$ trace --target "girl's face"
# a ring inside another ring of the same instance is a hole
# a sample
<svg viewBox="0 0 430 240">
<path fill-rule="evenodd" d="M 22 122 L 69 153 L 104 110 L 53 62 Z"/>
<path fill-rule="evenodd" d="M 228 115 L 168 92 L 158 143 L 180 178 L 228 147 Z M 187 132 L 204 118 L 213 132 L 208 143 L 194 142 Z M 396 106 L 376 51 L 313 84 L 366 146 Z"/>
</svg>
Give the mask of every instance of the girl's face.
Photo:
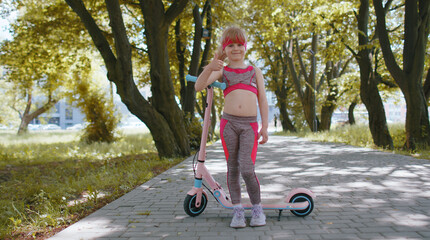
<svg viewBox="0 0 430 240">
<path fill-rule="evenodd" d="M 229 61 L 243 61 L 244 59 L 246 49 L 245 48 L 244 44 L 238 43 L 230 43 L 225 47 L 224 51 Z"/>
</svg>

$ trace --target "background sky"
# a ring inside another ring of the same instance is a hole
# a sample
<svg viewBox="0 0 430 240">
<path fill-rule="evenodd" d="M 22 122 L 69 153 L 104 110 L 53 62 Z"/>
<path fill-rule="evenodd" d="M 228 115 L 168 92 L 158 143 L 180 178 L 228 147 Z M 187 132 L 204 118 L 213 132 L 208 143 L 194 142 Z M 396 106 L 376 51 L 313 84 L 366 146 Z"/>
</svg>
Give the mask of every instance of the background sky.
<svg viewBox="0 0 430 240">
<path fill-rule="evenodd" d="M 16 14 L 12 12 L 10 15 L 5 18 L 1 17 L 0 20 L 0 42 L 6 39 L 11 39 L 12 36 L 11 35 L 8 30 L 9 25 L 10 21 L 12 21 L 16 16 Z"/>
</svg>

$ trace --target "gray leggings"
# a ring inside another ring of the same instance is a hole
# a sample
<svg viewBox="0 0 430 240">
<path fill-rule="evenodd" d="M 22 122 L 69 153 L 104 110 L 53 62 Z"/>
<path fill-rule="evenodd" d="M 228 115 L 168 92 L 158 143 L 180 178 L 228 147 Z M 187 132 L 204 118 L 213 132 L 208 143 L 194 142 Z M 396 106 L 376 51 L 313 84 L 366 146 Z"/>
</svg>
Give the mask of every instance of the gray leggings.
<svg viewBox="0 0 430 240">
<path fill-rule="evenodd" d="M 260 185 L 255 173 L 254 167 L 258 144 L 258 124 L 256 117 L 246 117 L 234 116 L 229 114 L 223 113 L 221 121 L 220 131 L 222 143 L 226 157 L 228 170 L 227 177 L 228 186 L 233 204 L 239 204 L 241 201 L 240 174 L 245 181 L 247 191 L 252 204 L 258 204 L 261 202 L 260 189 Z"/>
</svg>

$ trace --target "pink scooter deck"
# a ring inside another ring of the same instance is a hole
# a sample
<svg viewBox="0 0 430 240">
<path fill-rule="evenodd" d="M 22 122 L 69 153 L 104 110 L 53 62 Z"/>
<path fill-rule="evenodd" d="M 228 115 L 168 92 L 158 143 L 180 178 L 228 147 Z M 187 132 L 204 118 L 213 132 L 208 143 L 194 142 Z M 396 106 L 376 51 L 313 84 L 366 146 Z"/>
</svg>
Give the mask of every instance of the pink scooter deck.
<svg viewBox="0 0 430 240">
<path fill-rule="evenodd" d="M 282 199 L 267 199 L 263 200 L 262 205 L 263 209 L 268 210 L 304 210 L 309 206 L 309 202 L 306 201 L 302 202 L 290 203 L 289 201 L 293 194 L 306 192 L 302 190 L 307 190 L 306 193 L 312 197 L 316 196 L 313 193 L 306 189 L 293 189 L 290 193 L 283 202 Z M 225 208 L 232 209 L 233 207 L 232 203 L 228 198 L 223 191 L 215 190 L 213 194 L 217 201 Z M 242 203 L 242 206 L 246 209 L 251 209 L 253 204 L 249 203 Z"/>
</svg>

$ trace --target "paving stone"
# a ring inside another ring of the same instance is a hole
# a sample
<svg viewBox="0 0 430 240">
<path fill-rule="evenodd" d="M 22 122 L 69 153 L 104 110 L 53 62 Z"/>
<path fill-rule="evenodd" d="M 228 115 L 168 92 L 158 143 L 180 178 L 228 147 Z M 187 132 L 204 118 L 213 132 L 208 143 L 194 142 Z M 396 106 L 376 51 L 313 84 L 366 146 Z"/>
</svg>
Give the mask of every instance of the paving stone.
<svg viewBox="0 0 430 240">
<path fill-rule="evenodd" d="M 282 199 L 292 188 L 305 187 L 317 194 L 314 210 L 309 216 L 302 218 L 294 216 L 289 210 L 282 213 L 281 221 L 277 221 L 278 213 L 274 211 L 266 211 L 268 225 L 257 228 L 233 229 L 229 227 L 231 219 L 231 210 L 222 208 L 209 193 L 208 205 L 203 213 L 196 217 L 190 217 L 183 211 L 183 204 L 186 194 L 193 186 L 192 157 L 138 187 L 132 191 L 52 237 L 51 240 L 79 240 L 100 239 L 104 240 L 165 239 L 235 239 L 257 239 L 261 240 L 284 239 L 421 239 L 430 239 L 430 161 L 364 148 L 355 147 L 342 144 L 311 142 L 295 137 L 270 136 L 267 144 L 259 146 L 256 165 L 256 172 L 260 182 L 263 199 L 270 198 Z M 226 189 L 226 165 L 221 143 L 217 142 L 208 147 L 206 165 L 215 179 Z M 246 201 L 248 197 L 243 187 L 242 194 Z M 246 211 L 248 223 L 251 211 Z"/>
</svg>

